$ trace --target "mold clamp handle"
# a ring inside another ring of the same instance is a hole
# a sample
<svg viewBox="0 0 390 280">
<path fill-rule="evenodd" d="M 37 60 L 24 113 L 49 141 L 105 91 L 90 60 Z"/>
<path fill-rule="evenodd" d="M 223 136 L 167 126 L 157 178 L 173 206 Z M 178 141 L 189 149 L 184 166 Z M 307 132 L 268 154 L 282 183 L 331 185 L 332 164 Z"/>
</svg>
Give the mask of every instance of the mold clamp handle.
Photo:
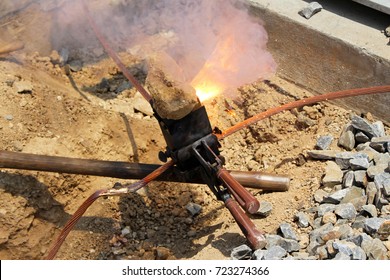
<svg viewBox="0 0 390 280">
<path fill-rule="evenodd" d="M 260 204 L 256 198 L 246 189 L 224 168 L 220 168 L 217 172 L 217 176 L 221 181 L 223 185 L 224 185 L 237 201 L 243 209 L 245 209 L 248 213 L 253 214 L 257 212 L 260 206 Z"/>
</svg>

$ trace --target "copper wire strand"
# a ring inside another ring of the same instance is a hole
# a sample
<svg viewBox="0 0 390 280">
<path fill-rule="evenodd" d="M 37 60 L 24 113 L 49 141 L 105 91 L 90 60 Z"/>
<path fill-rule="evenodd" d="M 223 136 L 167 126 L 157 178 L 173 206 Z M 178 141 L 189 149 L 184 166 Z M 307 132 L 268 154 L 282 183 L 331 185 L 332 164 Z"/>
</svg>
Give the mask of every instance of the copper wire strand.
<svg viewBox="0 0 390 280">
<path fill-rule="evenodd" d="M 129 193 L 134 192 L 145 186 L 158 177 L 166 171 L 175 163 L 171 160 L 166 163 L 152 172 L 144 178 L 132 184 L 122 187 L 118 190 L 112 189 L 105 189 L 99 190 L 94 193 L 85 200 L 67 222 L 62 230 L 60 234 L 50 249 L 45 259 L 50 260 L 54 259 L 57 253 L 61 247 L 66 238 L 79 220 L 90 206 L 100 197 L 105 196 L 109 196 L 124 195 Z"/>
<path fill-rule="evenodd" d="M 390 84 L 385 86 L 377 86 L 365 88 L 352 89 L 340 91 L 332 92 L 320 95 L 310 97 L 295 101 L 276 107 L 270 109 L 260 113 L 241 122 L 235 125 L 224 131 L 220 134 L 217 134 L 218 139 L 220 140 L 226 137 L 259 121 L 287 110 L 291 110 L 297 108 L 307 105 L 311 105 L 319 102 L 333 100 L 343 98 L 359 96 L 372 94 L 385 93 L 390 92 Z"/>
</svg>

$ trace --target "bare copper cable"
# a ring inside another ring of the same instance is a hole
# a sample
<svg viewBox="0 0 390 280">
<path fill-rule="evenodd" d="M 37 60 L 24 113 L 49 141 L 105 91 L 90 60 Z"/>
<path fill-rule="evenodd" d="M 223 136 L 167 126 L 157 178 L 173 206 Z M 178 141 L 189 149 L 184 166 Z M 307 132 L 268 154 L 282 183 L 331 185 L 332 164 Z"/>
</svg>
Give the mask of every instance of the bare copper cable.
<svg viewBox="0 0 390 280">
<path fill-rule="evenodd" d="M 390 86 L 388 85 L 386 86 L 378 86 L 366 88 L 362 88 L 354 89 L 332 92 L 303 99 L 295 101 L 276 107 L 270 109 L 266 111 L 262 112 L 235 125 L 217 135 L 218 139 L 220 140 L 226 137 L 263 119 L 267 118 L 283 111 L 289 110 L 301 107 L 307 105 L 315 104 L 317 102 L 333 100 L 341 98 L 353 97 L 358 96 L 372 94 L 385 93 L 390 92 Z"/>
<path fill-rule="evenodd" d="M 134 77 L 127 69 L 111 46 L 107 41 L 104 36 L 100 31 L 95 21 L 92 17 L 86 4 L 85 1 L 81 1 L 84 11 L 87 17 L 89 23 L 97 38 L 100 42 L 109 56 L 111 57 L 120 69 L 125 77 L 130 81 L 146 100 L 150 103 L 152 102 L 152 97 L 138 81 Z"/>
<path fill-rule="evenodd" d="M 61 232 L 59 236 L 54 243 L 46 257 L 47 260 L 51 260 L 55 258 L 56 255 L 66 238 L 73 228 L 78 221 L 90 206 L 100 197 L 105 196 L 109 196 L 124 195 L 129 193 L 134 192 L 145 186 L 170 168 L 174 163 L 173 161 L 169 161 L 154 171 L 144 178 L 137 182 L 133 184 L 124 186 L 120 188 L 105 189 L 99 190 L 94 193 L 85 200 L 67 222 Z"/>
</svg>

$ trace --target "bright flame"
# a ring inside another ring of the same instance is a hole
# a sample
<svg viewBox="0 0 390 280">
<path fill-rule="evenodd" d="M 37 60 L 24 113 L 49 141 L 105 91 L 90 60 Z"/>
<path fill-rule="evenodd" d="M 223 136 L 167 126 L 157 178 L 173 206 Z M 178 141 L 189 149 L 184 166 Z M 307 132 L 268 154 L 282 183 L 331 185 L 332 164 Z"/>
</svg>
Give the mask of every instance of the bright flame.
<svg viewBox="0 0 390 280">
<path fill-rule="evenodd" d="M 209 81 L 205 81 L 200 84 L 194 86 L 196 90 L 196 94 L 201 102 L 203 102 L 211 99 L 217 96 L 222 93 L 223 89 L 217 85 Z"/>
</svg>

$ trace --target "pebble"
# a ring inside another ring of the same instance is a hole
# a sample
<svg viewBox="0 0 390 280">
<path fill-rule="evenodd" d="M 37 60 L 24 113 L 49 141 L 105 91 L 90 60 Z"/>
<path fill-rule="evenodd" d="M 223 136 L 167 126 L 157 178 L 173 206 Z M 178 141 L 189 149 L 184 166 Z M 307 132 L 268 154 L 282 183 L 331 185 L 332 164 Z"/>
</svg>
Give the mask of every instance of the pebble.
<svg viewBox="0 0 390 280">
<path fill-rule="evenodd" d="M 368 137 L 378 136 L 375 132 L 372 125 L 365 119 L 359 116 L 355 115 L 351 117 L 351 125 L 355 128 L 365 133 Z"/>
<path fill-rule="evenodd" d="M 256 211 L 256 215 L 258 215 L 262 217 L 266 217 L 271 213 L 273 208 L 271 203 L 267 201 L 260 201 L 260 206 L 257 212 Z"/>
<path fill-rule="evenodd" d="M 365 252 L 366 253 L 369 260 L 387 260 L 388 258 L 387 253 L 387 249 L 383 242 L 377 238 L 376 238 L 372 240 L 365 243 L 367 244 L 362 244 L 362 247 Z"/>
<path fill-rule="evenodd" d="M 264 260 L 264 255 L 267 250 L 265 250 L 259 249 L 255 251 L 252 256 L 252 259 L 257 260 Z"/>
<path fill-rule="evenodd" d="M 390 220 L 387 220 L 383 222 L 379 228 L 377 232 L 381 235 L 385 237 L 386 238 L 388 238 L 390 235 Z"/>
<path fill-rule="evenodd" d="M 332 187 L 338 184 L 340 184 L 342 183 L 343 173 L 339 166 L 335 162 L 331 161 L 328 161 L 325 170 L 325 175 L 322 180 L 323 185 L 326 187 Z"/>
<path fill-rule="evenodd" d="M 31 94 L 33 90 L 33 86 L 31 82 L 30 81 L 20 80 L 22 81 L 17 81 L 13 83 L 13 86 L 17 93 L 24 94 Z"/>
<path fill-rule="evenodd" d="M 73 61 L 69 62 L 69 67 L 73 72 L 77 72 L 81 70 L 82 70 L 83 64 L 81 60 L 71 60 Z"/>
<path fill-rule="evenodd" d="M 384 218 L 372 217 L 374 218 L 367 218 L 364 222 L 364 228 L 365 232 L 371 235 L 375 234 L 379 229 L 383 222 L 384 224 L 385 220 Z"/>
<path fill-rule="evenodd" d="M 362 214 L 369 217 L 377 217 L 377 215 L 378 215 L 376 206 L 372 204 L 367 204 L 362 207 L 362 212 L 363 212 Z"/>
<path fill-rule="evenodd" d="M 279 246 L 275 246 L 265 251 L 263 259 L 266 260 L 279 260 L 286 256 L 287 255 L 287 251 L 281 247 Z"/>
<path fill-rule="evenodd" d="M 376 176 L 382 174 L 380 173 L 384 173 L 388 166 L 389 165 L 383 164 L 378 164 L 380 165 L 376 165 L 370 166 L 367 170 L 367 176 L 371 178 L 374 178 Z"/>
<path fill-rule="evenodd" d="M 314 15 L 322 10 L 322 6 L 317 2 L 310 2 L 306 7 L 298 12 L 298 14 L 306 18 L 307 19 L 309 19 Z"/>
<path fill-rule="evenodd" d="M 340 190 L 335 192 L 323 198 L 323 203 L 339 204 L 343 199 L 349 191 L 349 189 L 342 189 Z"/>
<path fill-rule="evenodd" d="M 358 132 L 355 136 L 355 138 L 356 142 L 361 143 L 365 143 L 370 141 L 370 139 L 367 135 L 362 132 Z"/>
<path fill-rule="evenodd" d="M 241 245 L 233 249 L 231 253 L 231 259 L 235 260 L 239 260 L 250 259 L 252 255 L 252 250 L 249 246 L 244 244 L 245 245 Z"/>
<path fill-rule="evenodd" d="M 296 234 L 292 228 L 290 224 L 286 223 L 281 223 L 283 224 L 280 224 L 279 228 L 284 238 L 288 239 L 297 240 L 298 240 L 298 238 Z"/>
<path fill-rule="evenodd" d="M 135 111 L 138 111 L 147 116 L 153 116 L 154 113 L 152 108 L 149 102 L 145 100 L 145 98 L 138 92 L 137 91 L 134 97 L 133 97 L 131 101 Z"/>
<path fill-rule="evenodd" d="M 13 119 L 13 115 L 6 115 L 4 116 L 5 120 L 10 121 L 14 120 Z"/>
<path fill-rule="evenodd" d="M 296 220 L 299 227 L 302 228 L 306 228 L 308 227 L 310 223 L 309 222 L 309 216 L 306 214 L 302 212 L 298 212 L 295 216 L 295 220 Z"/>
<path fill-rule="evenodd" d="M 351 203 L 347 203 L 345 204 L 341 204 L 336 206 L 335 210 L 335 214 L 343 219 L 347 219 L 350 220 L 355 218 L 356 216 L 356 210 L 353 204 Z"/>
<path fill-rule="evenodd" d="M 338 142 L 338 146 L 345 148 L 348 151 L 352 151 L 355 146 L 356 142 L 355 141 L 354 127 L 350 124 L 345 126 L 339 138 Z"/>
<path fill-rule="evenodd" d="M 330 194 L 322 189 L 318 189 L 314 194 L 314 201 L 320 203 L 322 203 L 324 199 L 324 197 L 330 196 L 328 195 Z"/>
<path fill-rule="evenodd" d="M 352 170 L 364 170 L 368 169 L 369 165 L 369 162 L 368 157 L 363 157 L 359 158 L 354 158 L 350 160 L 350 166 Z"/>
<path fill-rule="evenodd" d="M 347 255 L 342 252 L 338 252 L 334 258 L 332 259 L 335 260 L 349 260 L 351 259 L 349 255 Z"/>
<path fill-rule="evenodd" d="M 186 206 L 187 211 L 193 216 L 195 216 L 199 214 L 202 210 L 202 206 L 198 204 L 190 202 Z"/>
<path fill-rule="evenodd" d="M 382 137 L 385 136 L 385 130 L 384 125 L 382 121 L 377 121 L 372 124 L 372 127 L 374 131 L 375 135 L 378 135 L 378 137 Z"/>
<path fill-rule="evenodd" d="M 364 197 L 365 195 L 365 190 L 359 187 L 354 186 L 345 190 L 347 190 L 347 192 L 345 196 L 344 196 L 340 202 L 341 203 L 348 203 L 360 198 Z M 366 197 L 364 200 L 365 203 L 366 199 Z"/>
<path fill-rule="evenodd" d="M 157 247 L 155 251 L 155 255 L 157 260 L 166 260 L 170 257 L 171 253 L 169 249 L 164 247 Z"/>
<path fill-rule="evenodd" d="M 367 176 L 366 171 L 362 170 L 358 170 L 353 173 L 354 175 L 354 181 L 356 185 L 357 186 L 362 187 L 366 187 L 368 182 L 367 180 Z"/>
<path fill-rule="evenodd" d="M 321 204 L 321 205 L 317 207 L 317 215 L 320 217 L 322 217 L 325 213 L 329 212 L 333 212 L 335 210 L 336 206 L 337 205 L 331 204 Z"/>
<path fill-rule="evenodd" d="M 320 150 L 327 150 L 331 144 L 333 140 L 333 136 L 329 135 L 324 135 L 319 137 L 316 144 L 316 148 Z"/>
<path fill-rule="evenodd" d="M 337 216 L 332 212 L 328 212 L 324 214 L 322 218 L 322 223 L 325 224 L 329 223 L 334 224 L 337 222 Z"/>
<path fill-rule="evenodd" d="M 308 156 L 314 159 L 325 160 L 334 160 L 338 152 L 337 151 L 329 150 L 310 150 L 308 151 L 307 152 Z"/>
<path fill-rule="evenodd" d="M 349 171 L 345 173 L 343 177 L 343 181 L 342 182 L 343 188 L 348 188 L 352 187 L 355 178 L 354 173 L 353 171 Z"/>
</svg>

